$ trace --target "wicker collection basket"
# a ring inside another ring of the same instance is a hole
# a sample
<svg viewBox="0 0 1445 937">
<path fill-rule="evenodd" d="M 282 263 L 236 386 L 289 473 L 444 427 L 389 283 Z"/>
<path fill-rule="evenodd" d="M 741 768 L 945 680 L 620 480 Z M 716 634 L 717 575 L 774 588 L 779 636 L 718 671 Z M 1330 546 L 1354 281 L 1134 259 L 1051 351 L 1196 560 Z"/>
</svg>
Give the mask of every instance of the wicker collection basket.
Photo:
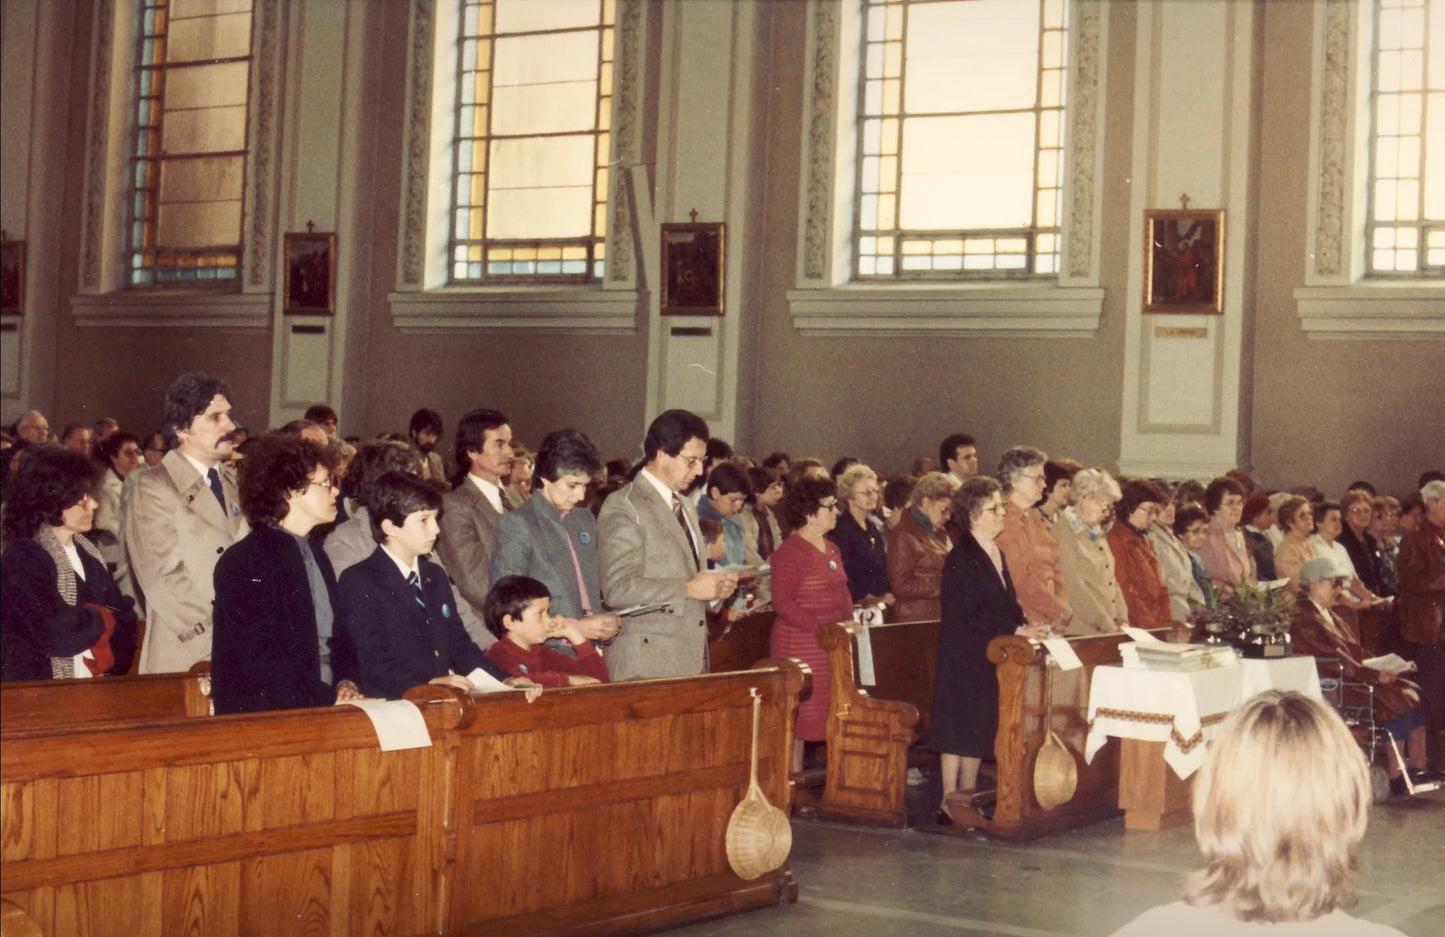
<svg viewBox="0 0 1445 937">
<path fill-rule="evenodd" d="M 785 812 L 771 805 L 758 784 L 758 741 L 760 722 L 761 700 L 758 690 L 753 688 L 753 718 L 750 783 L 747 794 L 734 810 L 726 831 L 726 852 L 731 868 L 743 880 L 753 880 L 779 867 L 787 860 L 791 846 L 791 831 L 790 820 Z"/>
<path fill-rule="evenodd" d="M 1071 801 L 1076 791 L 1078 778 L 1077 764 L 1073 754 L 1062 741 L 1051 725 L 1052 706 L 1051 675 L 1055 665 L 1050 660 L 1045 671 L 1043 691 L 1045 699 L 1045 721 L 1046 738 L 1036 757 L 1033 775 L 1033 783 L 1035 798 L 1040 806 L 1047 810 Z"/>
</svg>

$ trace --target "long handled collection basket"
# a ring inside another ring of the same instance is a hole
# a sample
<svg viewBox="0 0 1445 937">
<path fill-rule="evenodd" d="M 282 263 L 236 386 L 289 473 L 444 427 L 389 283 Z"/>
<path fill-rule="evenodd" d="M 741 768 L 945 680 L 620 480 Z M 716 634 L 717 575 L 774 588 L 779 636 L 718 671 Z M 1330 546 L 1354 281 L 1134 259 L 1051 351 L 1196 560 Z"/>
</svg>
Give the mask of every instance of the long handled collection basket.
<svg viewBox="0 0 1445 937">
<path fill-rule="evenodd" d="M 753 689 L 753 718 L 750 785 L 747 794 L 734 810 L 726 832 L 726 852 L 732 870 L 743 880 L 753 880 L 779 867 L 787 860 L 791 846 L 791 827 L 787 813 L 769 803 L 758 783 L 758 742 L 760 722 L 761 699 L 757 689 Z"/>
<path fill-rule="evenodd" d="M 1045 670 L 1043 690 L 1045 698 L 1045 717 L 1044 724 L 1046 738 L 1036 757 L 1033 776 L 1035 797 L 1040 806 L 1047 810 L 1068 802 L 1072 799 L 1076 791 L 1078 778 L 1077 765 L 1073 754 L 1061 740 L 1051 723 L 1052 707 L 1051 676 L 1054 665 L 1050 660 Z"/>
</svg>

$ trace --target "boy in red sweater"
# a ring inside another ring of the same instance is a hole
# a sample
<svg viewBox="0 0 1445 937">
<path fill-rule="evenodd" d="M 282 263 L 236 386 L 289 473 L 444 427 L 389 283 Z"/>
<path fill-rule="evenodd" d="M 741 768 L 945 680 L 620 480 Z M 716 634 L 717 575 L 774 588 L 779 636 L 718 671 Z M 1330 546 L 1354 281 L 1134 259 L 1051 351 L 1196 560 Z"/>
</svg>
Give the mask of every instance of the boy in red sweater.
<svg viewBox="0 0 1445 937">
<path fill-rule="evenodd" d="M 581 632 L 576 619 L 550 615 L 550 594 L 546 586 L 538 580 L 523 576 L 506 576 L 497 581 L 485 599 L 483 613 L 486 626 L 500 639 L 487 649 L 486 656 L 509 674 L 526 677 L 544 687 L 566 687 L 610 682 L 608 669 L 599 652 Z M 572 643 L 578 655 L 575 659 L 547 648 L 544 642 L 553 637 L 562 637 Z"/>
</svg>

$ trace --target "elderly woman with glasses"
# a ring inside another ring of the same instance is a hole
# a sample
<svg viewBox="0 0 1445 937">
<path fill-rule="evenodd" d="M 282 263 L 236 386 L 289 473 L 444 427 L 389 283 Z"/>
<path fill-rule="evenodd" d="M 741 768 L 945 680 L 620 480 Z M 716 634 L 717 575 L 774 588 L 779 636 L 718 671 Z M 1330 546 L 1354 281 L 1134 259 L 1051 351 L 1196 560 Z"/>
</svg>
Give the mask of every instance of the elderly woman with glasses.
<svg viewBox="0 0 1445 937">
<path fill-rule="evenodd" d="M 0 562 L 0 680 L 74 679 L 127 672 L 133 655 L 137 619 L 131 599 L 119 592 L 98 550 L 87 538 L 96 510 L 96 465 L 83 455 L 51 444 L 30 447 L 9 489 L 3 517 L 4 533 L 8 542 Z"/>
<path fill-rule="evenodd" d="M 1005 556 L 995 541 L 1002 530 L 1007 509 L 999 482 L 980 475 L 962 483 L 953 498 L 953 514 L 968 527 L 947 558 L 942 577 L 941 612 L 928 747 L 941 753 L 943 799 L 936 818 L 939 825 L 951 825 L 950 798 L 971 800 L 975 792 L 981 760 L 992 755 L 998 728 L 998 685 L 995 666 L 987 659 L 987 646 L 994 637 L 1016 633 L 1041 638 L 1050 634 L 1047 624 L 1029 624 L 1020 606 Z"/>
<path fill-rule="evenodd" d="M 1009 561 L 1019 602 L 1029 623 L 1044 626 L 1058 634 L 1064 634 L 1073 614 L 1059 561 L 1060 553 L 1059 541 L 1050 530 L 1044 514 L 1035 508 L 1045 488 L 1048 466 L 1046 453 L 1036 448 L 1019 445 L 1006 451 L 1000 461 L 998 479 L 1003 491 L 1005 511 L 1003 526 L 995 541 Z M 1068 492 L 1072 481 L 1053 486 Z"/>
<path fill-rule="evenodd" d="M 1107 543 L 1104 526 L 1121 495 L 1120 486 L 1108 472 L 1098 469 L 1085 469 L 1074 477 L 1071 494 L 1071 505 L 1061 513 L 1052 530 L 1060 545 L 1060 562 L 1074 615 L 1066 634 L 1075 635 L 1114 633 L 1129 623 L 1127 604 L 1116 578 L 1114 556 Z"/>
<path fill-rule="evenodd" d="M 1243 518 L 1246 494 L 1242 485 L 1232 477 L 1223 476 L 1213 479 L 1205 490 L 1204 505 L 1210 516 L 1206 541 L 1198 552 L 1216 589 L 1232 589 L 1241 583 L 1252 584 L 1256 581 L 1256 569 L 1244 533 L 1239 527 Z"/>
<path fill-rule="evenodd" d="M 1116 520 L 1106 536 L 1115 562 L 1115 576 L 1125 600 L 1130 622 L 1139 628 L 1155 628 L 1169 626 L 1173 621 L 1169 590 L 1163 576 L 1160 561 L 1148 539 L 1149 531 L 1167 499 L 1155 484 L 1142 480 L 1128 480 L 1121 484 L 1121 496 L 1116 506 Z"/>
<path fill-rule="evenodd" d="M 803 660 L 812 670 L 812 690 L 801 702 L 798 711 L 793 768 L 801 771 L 804 742 L 824 742 L 826 719 L 830 704 L 830 670 L 827 655 L 816 642 L 817 629 L 827 623 L 852 623 L 852 604 L 841 552 L 826 536 L 835 527 L 841 507 L 836 496 L 836 485 L 828 478 L 803 477 L 788 488 L 785 498 L 785 509 L 793 532 L 771 557 L 773 607 L 776 615 L 770 638 L 770 655 Z"/>
<path fill-rule="evenodd" d="M 943 565 L 952 545 L 946 526 L 951 516 L 952 495 L 959 482 L 950 475 L 931 471 L 917 480 L 909 506 L 900 522 L 889 534 L 886 548 L 889 584 L 897 600 L 890 621 L 936 620 L 940 613 L 939 591 Z"/>
<path fill-rule="evenodd" d="M 881 501 L 881 490 L 877 474 L 866 465 L 854 464 L 843 472 L 837 482 L 837 498 L 847 508 L 840 515 L 837 525 L 827 536 L 839 548 L 848 577 L 849 592 L 855 604 L 892 606 L 896 601 L 888 582 L 886 545 L 887 535 L 882 519 L 876 513 Z"/>
<path fill-rule="evenodd" d="M 355 662 L 331 642 L 337 602 L 337 581 L 325 552 L 308 538 L 312 528 L 335 520 L 337 487 L 334 476 L 340 458 L 334 449 L 291 434 L 276 431 L 256 439 L 239 468 L 239 501 L 252 529 L 246 537 L 225 551 L 216 564 L 212 661 L 213 698 L 217 714 L 315 707 L 361 697 L 352 679 L 333 680 L 333 669 L 342 676 L 355 673 Z"/>
</svg>

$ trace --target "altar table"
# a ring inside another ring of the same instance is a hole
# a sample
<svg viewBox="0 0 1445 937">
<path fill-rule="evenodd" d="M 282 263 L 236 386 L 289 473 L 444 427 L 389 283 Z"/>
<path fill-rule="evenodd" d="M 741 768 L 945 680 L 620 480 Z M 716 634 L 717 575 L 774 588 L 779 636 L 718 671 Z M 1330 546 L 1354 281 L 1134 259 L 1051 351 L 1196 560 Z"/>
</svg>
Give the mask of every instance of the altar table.
<svg viewBox="0 0 1445 937">
<path fill-rule="evenodd" d="M 1322 699 L 1314 657 L 1303 656 L 1268 660 L 1244 659 L 1233 665 L 1190 672 L 1174 672 L 1101 665 L 1095 669 L 1090 691 L 1085 761 L 1090 762 L 1111 736 L 1121 738 L 1119 801 L 1128 829 L 1162 830 L 1188 822 L 1190 813 L 1188 779 L 1203 763 L 1206 742 L 1214 737 L 1219 723 L 1239 704 L 1266 689 L 1295 690 Z"/>
</svg>

